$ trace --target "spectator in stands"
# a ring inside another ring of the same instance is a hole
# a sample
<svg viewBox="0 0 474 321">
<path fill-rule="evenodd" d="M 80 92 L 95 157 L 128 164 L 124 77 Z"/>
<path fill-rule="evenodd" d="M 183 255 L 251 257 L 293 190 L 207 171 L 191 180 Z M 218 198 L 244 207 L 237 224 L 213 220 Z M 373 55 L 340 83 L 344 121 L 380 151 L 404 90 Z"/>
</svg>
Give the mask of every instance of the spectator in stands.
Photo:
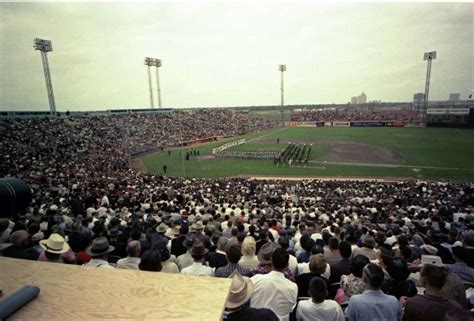
<svg viewBox="0 0 474 321">
<path fill-rule="evenodd" d="M 288 237 L 286 236 L 286 232 L 287 231 L 283 230 L 281 232 L 282 236 L 278 238 L 278 244 L 289 253 L 289 265 L 288 267 L 291 272 L 295 275 L 297 274 L 298 264 L 297 258 L 295 257 L 290 249 L 290 241 Z"/>
<path fill-rule="evenodd" d="M 216 251 L 214 252 L 209 252 L 207 255 L 207 261 L 209 262 L 209 266 L 213 268 L 217 268 L 225 266 L 228 262 L 226 251 L 228 247 L 228 239 L 224 237 L 219 237 L 218 239 Z"/>
<path fill-rule="evenodd" d="M 3 256 L 7 257 L 32 260 L 37 260 L 39 253 L 29 246 L 29 242 L 28 240 L 29 236 L 27 230 L 17 230 L 10 234 L 10 241 L 11 245 L 3 249 Z"/>
<path fill-rule="evenodd" d="M 214 276 L 214 269 L 210 267 L 203 264 L 204 258 L 208 252 L 208 248 L 207 250 L 204 245 L 201 241 L 196 241 L 191 248 L 190 253 L 194 261 L 191 265 L 181 270 L 181 274 L 197 275 L 206 276 Z"/>
<path fill-rule="evenodd" d="M 176 256 L 177 257 L 187 252 L 187 248 L 183 244 L 189 232 L 189 229 L 187 225 L 182 225 L 179 229 L 179 236 L 171 240 L 171 254 Z"/>
<path fill-rule="evenodd" d="M 321 276 L 325 272 L 327 265 L 326 259 L 323 254 L 318 254 L 314 255 L 311 255 L 309 265 L 310 273 L 305 273 L 298 276 L 296 280 L 296 283 L 298 287 L 298 297 L 304 297 L 308 295 L 309 285 L 311 280 L 315 277 L 319 277 L 326 282 L 326 288 L 330 287 L 329 286 L 329 281 Z"/>
<path fill-rule="evenodd" d="M 463 247 L 465 252 L 465 256 L 464 254 L 466 264 L 471 268 L 474 268 L 474 230 L 471 226 L 471 229 L 462 234 L 464 234 L 464 238 Z"/>
<path fill-rule="evenodd" d="M 166 248 L 162 248 L 159 250 L 161 255 L 162 261 L 162 267 L 161 272 L 172 273 L 178 273 L 180 272 L 175 258 L 173 259 L 168 249 Z"/>
<path fill-rule="evenodd" d="M 410 274 L 407 263 L 406 263 L 405 259 L 399 257 L 395 257 L 391 259 L 387 267 L 387 271 L 391 279 L 385 281 L 382 286 L 382 290 L 385 294 L 392 295 L 399 299 L 402 297 L 407 297 L 407 298 L 415 296 L 417 293 L 417 289 L 415 283 L 411 280 L 407 280 Z"/>
<path fill-rule="evenodd" d="M 247 236 L 242 243 L 242 256 L 238 263 L 243 268 L 255 269 L 258 265 L 259 263 L 258 259 L 256 255 L 256 243 L 255 239 L 251 236 Z"/>
<path fill-rule="evenodd" d="M 126 243 L 119 239 L 122 234 L 122 232 L 117 224 L 109 227 L 108 234 L 109 244 L 115 248 L 115 249 L 111 254 L 110 252 L 110 256 L 119 257 L 124 257 L 126 254 Z"/>
<path fill-rule="evenodd" d="M 149 250 L 145 252 L 144 252 L 141 258 L 139 265 L 139 270 L 144 271 L 156 272 L 160 272 L 162 269 L 162 264 L 161 255 L 159 251 L 157 250 Z"/>
<path fill-rule="evenodd" d="M 128 243 L 126 251 L 128 256 L 117 261 L 116 266 L 117 268 L 122 269 L 127 269 L 138 270 L 139 268 L 141 248 L 140 242 L 135 240 L 133 240 Z"/>
<path fill-rule="evenodd" d="M 93 258 L 89 262 L 84 265 L 88 267 L 109 268 L 115 268 L 108 263 L 108 258 L 109 254 L 114 250 L 114 247 L 109 245 L 107 238 L 103 236 L 101 236 L 94 239 L 91 245 L 86 249 L 86 253 Z"/>
<path fill-rule="evenodd" d="M 155 232 L 156 233 L 150 233 L 147 237 L 147 239 L 151 245 L 151 249 L 155 250 L 159 250 L 162 248 L 166 248 L 167 245 L 170 239 L 165 235 L 168 229 L 167 225 L 163 223 L 161 223 L 156 227 Z"/>
<path fill-rule="evenodd" d="M 272 242 L 266 242 L 261 248 L 257 256 L 260 263 L 253 273 L 256 275 L 259 274 L 265 274 L 269 273 L 273 270 L 272 261 L 272 255 L 274 251 L 280 247 L 279 245 Z M 294 274 L 289 270 L 288 265 L 283 271 L 285 277 L 291 281 L 295 282 Z"/>
<path fill-rule="evenodd" d="M 441 290 L 441 295 L 447 299 L 456 301 L 462 306 L 466 308 L 468 307 L 465 288 L 463 283 L 461 279 L 460 279 L 458 275 L 451 272 L 447 272 L 446 282 Z M 446 266 L 441 266 L 444 268 Z"/>
<path fill-rule="evenodd" d="M 368 320 L 402 321 L 402 312 L 398 300 L 394 297 L 383 293 L 380 289 L 384 281 L 384 271 L 377 265 L 369 262 L 363 269 L 363 279 L 367 289 L 361 294 L 356 294 L 351 297 L 345 313 L 349 321 Z"/>
<path fill-rule="evenodd" d="M 330 265 L 331 276 L 330 283 L 335 283 L 339 282 L 342 275 L 351 275 L 351 259 L 352 251 L 350 243 L 346 242 L 341 242 L 339 245 L 339 249 L 341 257 L 339 261 Z"/>
<path fill-rule="evenodd" d="M 340 286 L 341 290 L 339 290 L 336 299 L 339 303 L 348 302 L 351 296 L 356 294 L 360 294 L 364 291 L 366 286 L 362 277 L 363 275 L 363 268 L 371 262 L 366 256 L 362 255 L 356 255 L 352 260 L 351 270 L 351 274 L 346 276 L 346 275 L 341 276 Z"/>
<path fill-rule="evenodd" d="M 222 267 L 217 268 L 215 272 L 215 277 L 227 277 L 233 273 L 234 271 L 238 271 L 240 275 L 247 276 L 252 276 L 252 271 L 246 268 L 242 268 L 238 263 L 241 257 L 241 249 L 239 245 L 231 245 L 227 250 L 226 255 L 228 260 L 228 264 Z"/>
<path fill-rule="evenodd" d="M 251 298 L 251 307 L 256 308 L 270 308 L 278 317 L 281 321 L 288 321 L 290 312 L 292 311 L 296 304 L 298 292 L 298 288 L 296 284 L 286 279 L 283 273 L 286 268 L 288 267 L 289 255 L 284 249 L 278 248 L 273 253 L 271 258 L 273 270 L 267 274 L 259 274 L 252 277 L 251 279 L 254 285 L 254 292 Z"/>
<path fill-rule="evenodd" d="M 446 281 L 447 273 L 443 268 L 428 264 L 427 264 L 422 267 L 420 275 L 421 279 L 421 283 L 425 290 L 423 295 L 417 295 L 414 297 L 406 300 L 403 321 L 442 321 L 447 311 L 451 309 L 462 309 L 461 305 L 455 301 L 449 300 L 442 296 L 441 291 Z"/>
<path fill-rule="evenodd" d="M 375 241 L 374 237 L 370 236 L 366 236 L 363 241 L 363 247 L 361 248 L 357 248 L 353 249 L 353 256 L 362 255 L 366 256 L 369 260 L 375 260 L 376 258 L 376 252 L 374 249 L 375 245 Z"/>
<path fill-rule="evenodd" d="M 308 235 L 306 234 L 301 237 L 300 242 L 301 246 L 303 250 L 298 257 L 298 262 L 301 263 L 305 263 L 309 262 L 309 256 L 310 258 L 312 248 L 316 245 L 316 242 Z"/>
<path fill-rule="evenodd" d="M 319 277 L 313 277 L 309 284 L 309 291 L 310 299 L 299 301 L 297 306 L 296 317 L 297 321 L 304 321 L 308 320 L 321 321 L 346 321 L 341 307 L 334 300 L 325 300 L 328 294 L 327 283 L 325 280 Z"/>
<path fill-rule="evenodd" d="M 230 287 L 228 299 L 225 305 L 227 313 L 226 321 L 247 321 L 251 320 L 268 321 L 278 321 L 279 319 L 272 310 L 265 308 L 253 308 L 248 306 L 248 302 L 252 295 L 254 288 L 252 281 L 248 277 L 242 276 L 235 270 L 228 278 L 232 278 L 231 289 Z"/>
<path fill-rule="evenodd" d="M 177 260 L 178 266 L 181 272 L 184 268 L 185 268 L 193 264 L 194 261 L 190 251 L 192 248 L 195 241 L 194 235 L 188 235 L 185 239 L 183 243 L 183 246 L 187 249 L 186 253 L 181 255 L 177 257 Z"/>
<path fill-rule="evenodd" d="M 454 257 L 457 263 L 451 264 L 447 264 L 446 267 L 447 270 L 459 276 L 463 282 L 474 283 L 474 268 L 469 267 L 465 262 L 466 251 L 465 248 L 460 245 L 458 246 L 452 246 L 452 252 Z"/>
<path fill-rule="evenodd" d="M 52 233 L 47 240 L 43 240 L 39 242 L 40 246 L 43 250 L 38 257 L 38 261 L 50 262 L 59 263 L 75 263 L 75 254 L 70 248 L 68 244 L 60 234 Z"/>
<path fill-rule="evenodd" d="M 339 246 L 339 242 L 337 238 L 331 237 L 328 242 L 328 249 L 329 250 L 325 251 L 324 255 L 328 264 L 333 264 L 339 262 L 341 259 L 340 251 Z"/>
</svg>

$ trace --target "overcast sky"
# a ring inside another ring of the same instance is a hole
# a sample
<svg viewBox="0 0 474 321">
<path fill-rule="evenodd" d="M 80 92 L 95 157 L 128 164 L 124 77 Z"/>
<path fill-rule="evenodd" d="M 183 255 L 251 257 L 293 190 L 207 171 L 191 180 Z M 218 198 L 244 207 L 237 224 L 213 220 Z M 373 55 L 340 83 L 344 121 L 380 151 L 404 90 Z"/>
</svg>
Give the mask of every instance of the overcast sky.
<svg viewBox="0 0 474 321">
<path fill-rule="evenodd" d="M 57 110 L 91 110 L 133 107 L 149 107 L 148 75 L 143 62 L 145 56 L 160 58 L 163 64 L 160 73 L 163 107 L 276 105 L 280 103 L 280 77 L 277 64 L 288 64 L 285 76 L 285 104 L 344 103 L 364 91 L 370 100 L 395 101 L 411 101 L 414 93 L 424 91 L 426 68 L 422 53 L 436 50 L 438 57 L 433 63 L 430 93 L 430 100 L 446 100 L 449 94 L 458 91 L 465 100 L 474 86 L 473 18 L 474 3 L 442 3 L 360 3 L 314 4 L 301 2 L 296 4 L 272 3 L 253 4 L 249 3 L 144 3 L 140 4 L 114 3 L 30 3 L 16 4 L 0 3 L 0 110 L 40 110 L 49 108 L 40 54 L 33 49 L 33 38 L 51 39 L 54 51 L 48 54 Z M 156 80 L 153 72 L 154 99 L 156 104 Z"/>
</svg>

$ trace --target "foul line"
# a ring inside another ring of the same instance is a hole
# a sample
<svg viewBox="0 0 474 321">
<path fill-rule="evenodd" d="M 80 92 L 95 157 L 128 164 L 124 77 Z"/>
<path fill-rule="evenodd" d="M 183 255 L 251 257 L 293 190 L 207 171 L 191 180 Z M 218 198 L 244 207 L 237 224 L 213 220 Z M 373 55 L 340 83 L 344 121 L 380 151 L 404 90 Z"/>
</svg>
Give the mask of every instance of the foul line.
<svg viewBox="0 0 474 321">
<path fill-rule="evenodd" d="M 274 131 L 272 131 L 263 135 L 253 138 L 247 141 L 246 143 L 252 142 L 260 139 L 263 137 L 265 137 L 273 134 L 283 130 L 288 129 L 288 127 L 285 127 L 278 129 Z"/>
</svg>

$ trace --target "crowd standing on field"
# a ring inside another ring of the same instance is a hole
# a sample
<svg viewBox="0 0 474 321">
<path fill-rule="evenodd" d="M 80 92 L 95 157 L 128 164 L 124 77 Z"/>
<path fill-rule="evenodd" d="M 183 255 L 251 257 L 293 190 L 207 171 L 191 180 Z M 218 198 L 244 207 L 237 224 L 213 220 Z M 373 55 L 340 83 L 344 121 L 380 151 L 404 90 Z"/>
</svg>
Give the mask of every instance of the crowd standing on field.
<svg viewBox="0 0 474 321">
<path fill-rule="evenodd" d="M 470 183 L 404 181 L 400 182 L 306 180 L 292 183 L 280 180 L 259 181 L 240 178 L 212 179 L 177 178 L 138 172 L 128 167 L 124 145 L 129 144 L 138 150 L 145 147 L 139 144 L 144 137 L 153 137 L 157 146 L 218 135 L 234 135 L 276 124 L 224 110 L 165 116 L 174 121 L 183 120 L 174 130 L 172 123 L 164 121 L 162 129 L 153 123 L 155 116 L 93 116 L 89 118 L 8 120 L 2 124 L 0 176 L 16 176 L 29 183 L 34 198 L 27 210 L 10 219 L 0 219 L 2 256 L 67 264 L 85 264 L 92 267 L 112 269 L 119 268 L 233 278 L 226 309 L 226 320 L 431 320 L 469 320 L 468 309 L 472 308 L 472 298 L 466 296 L 465 285 L 474 283 L 474 185 Z M 133 129 L 124 140 L 122 127 L 126 122 Z"/>
</svg>

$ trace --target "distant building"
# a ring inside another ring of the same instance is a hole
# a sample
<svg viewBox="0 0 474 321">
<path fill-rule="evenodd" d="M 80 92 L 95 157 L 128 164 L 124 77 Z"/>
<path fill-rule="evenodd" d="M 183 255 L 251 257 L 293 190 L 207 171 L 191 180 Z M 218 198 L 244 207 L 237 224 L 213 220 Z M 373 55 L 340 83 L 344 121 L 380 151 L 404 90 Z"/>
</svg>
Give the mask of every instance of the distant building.
<svg viewBox="0 0 474 321">
<path fill-rule="evenodd" d="M 416 103 L 420 103 L 423 102 L 424 98 L 424 93 L 417 93 L 415 94 L 414 95 L 413 101 Z"/>
<path fill-rule="evenodd" d="M 459 101 L 460 99 L 460 93 L 451 93 L 449 96 L 449 101 Z"/>
<path fill-rule="evenodd" d="M 361 104 L 366 104 L 367 102 L 367 97 L 363 91 L 362 94 L 358 96 L 355 96 L 351 97 L 351 99 L 350 103 L 354 105 Z"/>
<path fill-rule="evenodd" d="M 363 91 L 362 94 L 357 97 L 357 104 L 366 104 L 367 102 L 367 97 Z"/>
</svg>

